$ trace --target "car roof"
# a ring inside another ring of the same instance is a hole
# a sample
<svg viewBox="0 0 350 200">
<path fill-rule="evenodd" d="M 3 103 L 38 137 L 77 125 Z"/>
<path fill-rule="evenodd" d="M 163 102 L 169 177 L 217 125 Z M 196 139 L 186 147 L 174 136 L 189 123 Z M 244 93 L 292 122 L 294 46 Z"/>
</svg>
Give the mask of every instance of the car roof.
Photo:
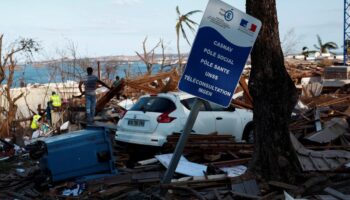
<svg viewBox="0 0 350 200">
<path fill-rule="evenodd" d="M 161 97 L 175 98 L 179 98 L 180 100 L 185 99 L 191 98 L 194 97 L 194 96 L 184 92 L 178 91 L 180 92 L 173 92 L 159 93 L 155 95 L 149 94 L 141 96 L 142 97 L 156 96 Z"/>
<path fill-rule="evenodd" d="M 179 91 L 180 92 L 173 92 L 163 93 L 159 93 L 158 96 L 164 96 L 162 95 L 167 96 L 169 96 L 170 95 L 178 97 L 182 100 L 182 99 L 186 99 L 194 97 L 193 95 L 183 92 Z"/>
<path fill-rule="evenodd" d="M 163 93 L 159 93 L 155 96 L 172 97 L 177 97 L 181 99 L 179 100 L 188 99 L 194 97 L 196 97 L 192 95 L 185 92 L 179 91 L 177 92 L 169 92 Z M 236 99 L 236 98 L 241 96 L 243 95 L 243 91 L 241 91 L 236 93 L 235 93 L 232 98 L 232 99 Z M 153 96 L 148 94 L 149 95 L 145 95 L 142 97 L 147 96 Z"/>
</svg>

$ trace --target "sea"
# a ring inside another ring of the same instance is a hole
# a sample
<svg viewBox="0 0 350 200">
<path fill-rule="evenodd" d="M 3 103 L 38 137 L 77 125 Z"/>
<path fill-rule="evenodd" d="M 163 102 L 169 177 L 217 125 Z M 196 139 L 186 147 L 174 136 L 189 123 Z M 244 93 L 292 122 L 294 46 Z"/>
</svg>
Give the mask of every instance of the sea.
<svg viewBox="0 0 350 200">
<path fill-rule="evenodd" d="M 27 64 L 23 65 L 17 66 L 14 72 L 14 77 L 13 81 L 12 88 L 18 87 L 22 87 L 29 84 L 37 84 L 54 83 L 70 81 L 79 81 L 86 73 L 83 67 L 78 66 L 74 67 L 70 65 L 53 66 L 49 65 L 36 66 L 31 64 Z M 146 73 L 147 69 L 146 65 L 142 62 L 132 62 L 128 63 L 120 64 L 112 66 L 102 63 L 100 66 L 102 79 L 109 79 L 114 80 L 116 75 L 122 78 L 127 77 L 134 77 Z M 153 64 L 152 74 L 159 72 L 161 64 Z M 164 71 L 168 71 L 172 69 L 175 65 L 164 68 Z M 97 75 L 97 64 L 96 66 L 92 66 L 94 69 L 94 74 Z M 6 78 L 1 84 L 7 84 Z M 8 78 L 8 71 L 5 72 Z"/>
</svg>

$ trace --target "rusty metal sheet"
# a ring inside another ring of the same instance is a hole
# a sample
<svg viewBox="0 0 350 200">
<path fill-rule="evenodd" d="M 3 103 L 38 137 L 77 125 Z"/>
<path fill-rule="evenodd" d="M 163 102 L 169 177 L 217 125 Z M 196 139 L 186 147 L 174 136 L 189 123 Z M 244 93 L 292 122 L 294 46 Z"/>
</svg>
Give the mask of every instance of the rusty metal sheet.
<svg viewBox="0 0 350 200">
<path fill-rule="evenodd" d="M 350 162 L 350 153 L 349 151 L 339 150 L 332 150 L 316 151 L 307 149 L 297 140 L 293 134 L 290 134 L 291 140 L 299 161 L 301 167 L 303 171 L 331 171 L 336 169 L 340 167 L 349 162 Z"/>
</svg>

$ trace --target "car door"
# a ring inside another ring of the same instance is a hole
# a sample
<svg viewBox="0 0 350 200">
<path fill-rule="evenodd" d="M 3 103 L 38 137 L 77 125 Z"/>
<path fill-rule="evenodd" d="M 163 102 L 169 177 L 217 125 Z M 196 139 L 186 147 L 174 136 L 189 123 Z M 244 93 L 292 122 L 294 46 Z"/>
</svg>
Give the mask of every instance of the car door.
<svg viewBox="0 0 350 200">
<path fill-rule="evenodd" d="M 217 134 L 228 135 L 232 135 L 237 139 L 235 140 L 240 141 L 242 136 L 244 127 L 242 127 L 242 121 L 238 111 L 236 112 L 234 107 L 230 107 L 226 108 L 210 102 L 209 103 L 211 110 L 211 112 L 214 117 L 215 121 L 215 130 L 219 133 Z"/>
<path fill-rule="evenodd" d="M 198 114 L 197 118 L 193 127 L 193 131 L 197 134 L 207 134 L 215 132 L 215 119 L 211 111 L 210 112 L 210 107 L 208 103 L 207 102 L 203 102 L 206 104 L 202 105 L 201 104 L 200 110 Z M 188 117 L 189 113 L 193 106 L 195 101 L 195 97 L 191 98 L 181 100 L 181 102 L 187 109 L 187 115 Z"/>
</svg>

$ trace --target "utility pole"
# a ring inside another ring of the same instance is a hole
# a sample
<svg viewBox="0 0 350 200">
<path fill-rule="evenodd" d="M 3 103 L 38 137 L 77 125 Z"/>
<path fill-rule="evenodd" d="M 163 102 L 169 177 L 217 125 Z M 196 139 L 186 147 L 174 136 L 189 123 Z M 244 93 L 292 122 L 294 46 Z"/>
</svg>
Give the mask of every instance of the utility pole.
<svg viewBox="0 0 350 200">
<path fill-rule="evenodd" d="M 98 73 L 98 78 L 101 79 L 101 74 L 100 61 L 97 61 Z"/>
<path fill-rule="evenodd" d="M 343 57 L 344 65 L 347 65 L 347 61 L 349 60 L 349 56 L 350 52 L 348 52 L 348 46 L 350 46 L 350 0 L 344 0 L 344 21 L 343 42 Z"/>
</svg>

